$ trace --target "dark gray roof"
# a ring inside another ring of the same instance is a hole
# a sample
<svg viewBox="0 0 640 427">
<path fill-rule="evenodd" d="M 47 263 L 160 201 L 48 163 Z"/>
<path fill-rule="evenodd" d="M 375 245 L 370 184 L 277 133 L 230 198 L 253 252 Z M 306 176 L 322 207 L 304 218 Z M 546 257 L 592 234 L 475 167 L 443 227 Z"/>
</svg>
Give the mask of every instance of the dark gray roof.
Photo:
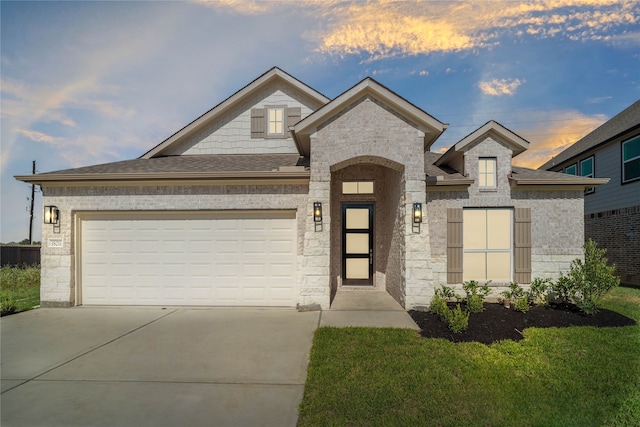
<svg viewBox="0 0 640 427">
<path fill-rule="evenodd" d="M 443 155 L 441 154 L 428 151 L 424 153 L 425 163 L 425 172 L 427 177 L 440 177 L 440 179 L 447 181 L 454 181 L 458 180 L 467 181 L 468 179 L 463 175 L 451 168 L 445 165 L 437 166 L 434 163 Z"/>
<path fill-rule="evenodd" d="M 543 170 L 547 170 L 559 165 L 578 156 L 584 152 L 610 140 L 635 127 L 640 126 L 640 99 L 633 104 L 569 147 L 538 168 Z"/>
<path fill-rule="evenodd" d="M 52 175 L 117 174 L 155 173 L 184 173 L 270 171 L 278 170 L 281 166 L 303 166 L 308 167 L 309 163 L 307 159 L 301 157 L 297 154 L 246 154 L 235 155 L 186 155 L 161 157 L 146 159 L 137 159 L 51 172 L 39 174 L 43 176 Z"/>
<path fill-rule="evenodd" d="M 517 180 L 554 181 L 558 182 L 559 184 L 566 183 L 574 183 L 577 181 L 585 180 L 585 182 L 593 178 L 588 178 L 557 172 L 542 170 L 531 169 L 522 167 L 513 166 L 512 171 L 511 178 Z"/>
<path fill-rule="evenodd" d="M 301 157 L 297 154 L 244 154 L 242 155 L 189 155 L 158 157 L 146 159 L 138 159 L 57 171 L 32 175 L 15 176 L 17 180 L 40 185 L 49 182 L 103 181 L 186 180 L 223 180 L 238 179 L 242 180 L 281 179 L 309 179 L 309 159 Z"/>
</svg>

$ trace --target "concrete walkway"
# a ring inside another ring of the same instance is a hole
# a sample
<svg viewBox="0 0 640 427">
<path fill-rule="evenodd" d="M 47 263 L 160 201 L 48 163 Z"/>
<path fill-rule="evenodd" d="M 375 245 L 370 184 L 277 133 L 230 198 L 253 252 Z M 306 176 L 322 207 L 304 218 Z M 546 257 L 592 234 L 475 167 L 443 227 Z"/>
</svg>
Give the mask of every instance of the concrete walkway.
<svg viewBox="0 0 640 427">
<path fill-rule="evenodd" d="M 351 326 L 358 327 L 382 327 L 405 328 L 419 330 L 419 328 L 406 311 L 386 291 L 360 290 L 338 290 L 335 296 L 330 309 L 322 312 L 320 326 L 347 327 Z"/>
</svg>

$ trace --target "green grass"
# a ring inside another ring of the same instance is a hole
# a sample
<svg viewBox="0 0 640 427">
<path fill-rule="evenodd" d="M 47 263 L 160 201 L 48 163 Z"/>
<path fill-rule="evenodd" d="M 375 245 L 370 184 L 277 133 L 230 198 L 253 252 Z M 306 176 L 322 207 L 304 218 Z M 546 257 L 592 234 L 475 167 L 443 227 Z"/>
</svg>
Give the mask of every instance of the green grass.
<svg viewBox="0 0 640 427">
<path fill-rule="evenodd" d="M 40 304 L 40 267 L 13 267 L 5 266 L 0 269 L 0 310 L 2 315 L 10 314 L 28 310 Z"/>
<path fill-rule="evenodd" d="M 621 328 L 580 327 L 543 329 L 533 328 L 525 330 L 525 339 L 519 342 L 505 341 L 488 346 L 480 343 L 454 343 L 441 339 L 423 339 L 415 331 L 392 329 L 354 328 L 319 328 L 315 334 L 303 400 L 300 406 L 299 426 L 377 426 L 420 425 L 563 426 L 640 425 L 640 325 Z M 604 299 L 602 306 L 640 321 L 640 289 L 616 288 Z"/>
</svg>

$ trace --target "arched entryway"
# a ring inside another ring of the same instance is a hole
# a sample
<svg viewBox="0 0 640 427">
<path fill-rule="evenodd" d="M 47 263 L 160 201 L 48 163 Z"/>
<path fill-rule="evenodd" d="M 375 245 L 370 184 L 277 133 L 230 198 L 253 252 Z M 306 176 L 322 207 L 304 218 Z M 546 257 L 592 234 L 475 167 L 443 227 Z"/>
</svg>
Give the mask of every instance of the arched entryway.
<svg viewBox="0 0 640 427">
<path fill-rule="evenodd" d="M 331 167 L 331 190 L 330 194 L 331 218 L 330 271 L 331 301 L 339 288 L 351 288 L 385 290 L 400 302 L 403 289 L 402 274 L 404 243 L 403 229 L 405 225 L 403 203 L 404 186 L 403 177 L 404 167 L 396 162 L 383 158 L 372 156 L 362 156 L 342 162 Z"/>
</svg>

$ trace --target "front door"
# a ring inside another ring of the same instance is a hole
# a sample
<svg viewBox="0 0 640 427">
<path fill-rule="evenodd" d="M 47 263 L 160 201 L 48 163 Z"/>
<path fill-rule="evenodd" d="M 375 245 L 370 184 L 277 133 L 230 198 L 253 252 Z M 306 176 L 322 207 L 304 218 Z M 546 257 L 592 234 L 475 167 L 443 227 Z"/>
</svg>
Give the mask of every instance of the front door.
<svg viewBox="0 0 640 427">
<path fill-rule="evenodd" d="M 372 279 L 373 273 L 373 204 L 342 204 L 342 269 L 343 285 L 360 285 L 369 286 L 373 285 Z"/>
</svg>

